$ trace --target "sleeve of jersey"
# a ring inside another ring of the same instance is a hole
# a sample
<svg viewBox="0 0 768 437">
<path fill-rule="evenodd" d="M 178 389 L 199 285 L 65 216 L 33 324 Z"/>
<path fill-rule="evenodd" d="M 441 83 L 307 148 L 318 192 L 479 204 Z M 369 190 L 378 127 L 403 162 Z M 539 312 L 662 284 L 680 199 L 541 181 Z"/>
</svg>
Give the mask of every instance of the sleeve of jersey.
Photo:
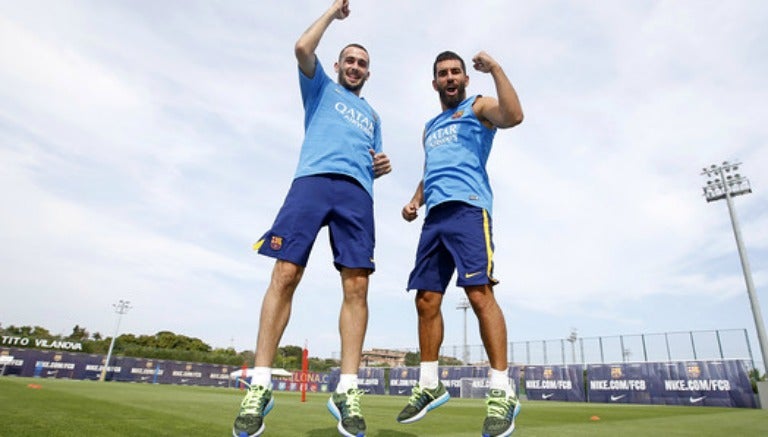
<svg viewBox="0 0 768 437">
<path fill-rule="evenodd" d="M 315 72 L 313 77 L 311 78 L 305 75 L 301 68 L 298 68 L 300 89 L 304 108 L 306 113 L 311 113 L 317 105 L 319 101 L 324 87 L 330 80 L 319 61 L 316 57 L 315 60 Z"/>
</svg>

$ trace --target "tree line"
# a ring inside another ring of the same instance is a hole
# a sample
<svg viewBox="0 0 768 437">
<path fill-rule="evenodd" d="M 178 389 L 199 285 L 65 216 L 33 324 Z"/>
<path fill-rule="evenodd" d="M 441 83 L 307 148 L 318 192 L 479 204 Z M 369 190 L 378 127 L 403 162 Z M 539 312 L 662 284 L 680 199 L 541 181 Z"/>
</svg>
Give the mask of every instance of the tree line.
<svg viewBox="0 0 768 437">
<path fill-rule="evenodd" d="M 200 339 L 168 331 L 160 331 L 152 335 L 136 335 L 128 333 L 119 335 L 115 340 L 113 355 L 142 358 L 197 362 L 239 366 L 253 366 L 255 356 L 253 351 L 237 351 L 233 348 L 214 348 Z M 0 332 L 3 336 L 26 337 L 39 339 L 78 342 L 82 345 L 82 353 L 107 354 L 112 338 L 103 336 L 98 332 L 91 333 L 84 327 L 76 324 L 69 335 L 54 334 L 42 326 L 18 326 L 10 325 L 4 328 L 0 323 Z M 302 347 L 290 345 L 278 348 L 273 367 L 300 371 L 302 362 Z M 327 371 L 331 368 L 339 366 L 338 360 L 309 357 L 309 370 L 319 372 Z"/>
</svg>

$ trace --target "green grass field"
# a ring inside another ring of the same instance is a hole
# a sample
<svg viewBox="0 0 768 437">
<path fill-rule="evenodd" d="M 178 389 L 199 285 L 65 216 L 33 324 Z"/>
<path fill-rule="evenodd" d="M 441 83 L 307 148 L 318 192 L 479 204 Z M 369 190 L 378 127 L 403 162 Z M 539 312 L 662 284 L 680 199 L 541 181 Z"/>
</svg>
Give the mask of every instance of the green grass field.
<svg viewBox="0 0 768 437">
<path fill-rule="evenodd" d="M 232 422 L 237 412 L 242 395 L 241 391 L 232 389 L 124 383 L 2 377 L 0 381 L 0 437 L 44 436 L 230 436 Z M 524 402 L 514 436 L 707 436 L 768 436 L 768 411 L 760 410 L 702 407 L 645 406 L 546 402 Z M 454 399 L 430 413 L 422 421 L 409 425 L 398 424 L 394 418 L 407 400 L 403 397 L 368 395 L 362 401 L 370 437 L 463 436 L 479 436 L 484 414 L 483 400 Z M 325 408 L 326 395 L 308 394 L 306 403 L 300 403 L 300 394 L 276 392 L 276 406 L 267 417 L 267 429 L 264 436 L 290 437 L 295 436 L 315 437 L 336 436 L 335 421 Z M 590 420 L 597 415 L 601 420 Z"/>
</svg>

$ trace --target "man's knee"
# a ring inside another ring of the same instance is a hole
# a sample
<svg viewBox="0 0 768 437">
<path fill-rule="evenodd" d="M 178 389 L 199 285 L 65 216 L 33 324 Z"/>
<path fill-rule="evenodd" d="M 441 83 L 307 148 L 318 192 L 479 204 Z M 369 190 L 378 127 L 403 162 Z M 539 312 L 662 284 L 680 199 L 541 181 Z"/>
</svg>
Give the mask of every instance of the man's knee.
<svg viewBox="0 0 768 437">
<path fill-rule="evenodd" d="M 431 316 L 439 313 L 442 300 L 442 293 L 420 290 L 417 294 L 415 299 L 417 311 L 420 316 Z"/>
<path fill-rule="evenodd" d="M 366 302 L 368 287 L 370 271 L 367 269 L 358 269 L 342 268 L 341 274 L 345 300 L 356 300 Z"/>
<path fill-rule="evenodd" d="M 278 260 L 275 264 L 273 271 L 272 279 L 273 285 L 282 290 L 294 290 L 298 285 L 301 279 L 304 269 L 302 266 L 286 261 Z"/>
<path fill-rule="evenodd" d="M 465 288 L 466 294 L 471 305 L 474 311 L 477 313 L 481 312 L 496 305 L 496 301 L 493 293 L 493 289 L 489 286 L 474 286 Z"/>
</svg>

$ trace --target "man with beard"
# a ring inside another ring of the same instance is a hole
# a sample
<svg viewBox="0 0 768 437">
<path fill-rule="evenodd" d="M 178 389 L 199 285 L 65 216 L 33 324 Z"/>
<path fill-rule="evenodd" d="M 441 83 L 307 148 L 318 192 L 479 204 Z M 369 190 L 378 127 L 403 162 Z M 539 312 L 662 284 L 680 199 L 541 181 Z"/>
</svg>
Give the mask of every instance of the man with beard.
<svg viewBox="0 0 768 437">
<path fill-rule="evenodd" d="M 341 343 L 341 377 L 336 391 L 328 401 L 328 408 L 338 421 L 337 429 L 343 436 L 356 437 L 365 436 L 366 426 L 360 407 L 362 391 L 356 386 L 368 316 L 367 298 L 369 275 L 375 270 L 374 257 L 373 180 L 391 171 L 390 161 L 382 151 L 381 123 L 377 114 L 359 94 L 369 75 L 369 56 L 363 45 L 351 44 L 343 48 L 333 68 L 338 76 L 338 85 L 326 74 L 315 53 L 322 36 L 333 21 L 346 19 L 350 13 L 348 0 L 335 0 L 327 11 L 302 34 L 295 45 L 301 93 L 305 112 L 305 136 L 293 182 L 273 225 L 254 246 L 259 253 L 276 259 L 269 285 L 262 302 L 253 377 L 233 426 L 233 437 L 252 437 L 261 435 L 265 428 L 264 419 L 274 405 L 271 387 L 271 367 L 281 338 L 289 320 L 293 296 L 305 269 L 312 246 L 321 227 L 327 226 L 336 269 L 340 272 L 343 296 L 339 320 Z"/>
<path fill-rule="evenodd" d="M 417 311 L 420 354 L 420 377 L 407 404 L 397 418 L 399 423 L 411 423 L 421 419 L 429 411 L 447 402 L 450 396 L 438 377 L 438 360 L 444 332 L 441 303 L 453 272 L 457 270 L 457 286 L 462 287 L 478 319 L 480 334 L 490 362 L 487 413 L 483 426 L 483 436 L 509 436 L 514 429 L 514 421 L 521 408 L 508 376 L 506 320 L 494 296 L 494 287 L 499 281 L 493 277 L 492 206 L 493 198 L 486 167 L 496 129 L 514 127 L 523 121 L 523 114 L 517 94 L 500 65 L 484 51 L 473 57 L 474 68 L 483 73 L 490 73 L 494 81 L 498 98 L 483 96 L 465 97 L 469 81 L 464 62 L 456 53 L 447 51 L 438 55 L 433 66 L 433 87 L 439 94 L 443 112 L 426 123 L 423 139 L 425 155 L 424 175 L 411 200 L 403 208 L 402 215 L 405 220 L 413 222 L 420 207 L 426 203 L 426 212 L 416 256 L 415 266 L 410 275 L 407 288 L 417 290 L 415 301 Z"/>
</svg>

